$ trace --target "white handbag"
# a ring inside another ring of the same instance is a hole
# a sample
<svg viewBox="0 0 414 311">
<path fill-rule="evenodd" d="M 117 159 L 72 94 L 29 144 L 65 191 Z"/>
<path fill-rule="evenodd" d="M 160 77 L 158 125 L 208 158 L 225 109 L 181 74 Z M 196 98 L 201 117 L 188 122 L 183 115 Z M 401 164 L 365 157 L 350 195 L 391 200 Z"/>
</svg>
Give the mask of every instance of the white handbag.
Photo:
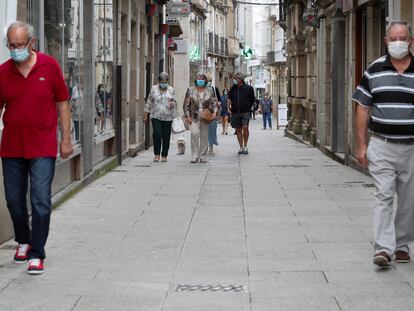
<svg viewBox="0 0 414 311">
<path fill-rule="evenodd" d="M 172 131 L 174 134 L 178 134 L 182 133 L 187 130 L 181 117 L 177 117 L 173 119 L 172 124 Z"/>
</svg>

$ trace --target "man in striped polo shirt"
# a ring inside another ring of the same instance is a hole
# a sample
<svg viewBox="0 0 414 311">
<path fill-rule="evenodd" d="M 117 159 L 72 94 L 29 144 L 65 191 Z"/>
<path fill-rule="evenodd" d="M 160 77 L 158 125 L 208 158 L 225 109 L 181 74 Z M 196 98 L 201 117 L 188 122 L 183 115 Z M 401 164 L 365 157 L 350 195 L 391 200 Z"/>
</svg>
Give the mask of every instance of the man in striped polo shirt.
<svg viewBox="0 0 414 311">
<path fill-rule="evenodd" d="M 388 49 L 388 54 L 374 61 L 365 72 L 360 83 L 353 96 L 353 100 L 358 103 L 356 115 L 357 131 L 357 160 L 362 167 L 368 167 L 376 186 L 374 218 L 374 264 L 383 267 L 390 267 L 391 259 L 395 256 L 396 262 L 410 262 L 408 243 L 414 240 L 414 58 L 409 51 L 413 43 L 411 26 L 404 22 L 397 21 L 389 23 L 385 39 Z M 393 213 L 393 206 L 395 193 L 398 198 L 398 204 L 394 220 Z M 367 133 L 369 127 L 370 137 L 369 146 L 367 140 Z"/>
</svg>

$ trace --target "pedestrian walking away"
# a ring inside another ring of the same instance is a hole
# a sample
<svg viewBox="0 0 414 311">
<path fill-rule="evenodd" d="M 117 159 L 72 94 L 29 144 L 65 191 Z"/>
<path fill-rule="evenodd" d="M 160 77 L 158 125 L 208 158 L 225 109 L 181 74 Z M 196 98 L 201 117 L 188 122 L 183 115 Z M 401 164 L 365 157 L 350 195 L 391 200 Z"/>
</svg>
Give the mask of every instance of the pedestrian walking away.
<svg viewBox="0 0 414 311">
<path fill-rule="evenodd" d="M 153 130 L 154 156 L 154 162 L 159 162 L 161 157 L 161 162 L 167 162 L 167 160 L 170 144 L 172 122 L 176 114 L 176 101 L 174 88 L 168 84 L 169 80 L 169 75 L 163 71 L 158 77 L 158 84 L 152 86 L 151 90 L 148 96 L 144 110 L 144 122 L 147 123 L 151 119 Z"/>
<path fill-rule="evenodd" d="M 13 22 L 7 30 L 7 46 L 10 52 L 11 59 L 0 65 L 0 108 L 4 110 L 3 122 L 4 126 L 0 150 L 0 155 L 2 159 L 5 194 L 8 209 L 12 219 L 15 236 L 15 240 L 18 244 L 14 258 L 15 263 L 28 263 L 28 274 L 40 274 L 44 272 L 45 247 L 49 232 L 51 212 L 51 185 L 53 180 L 58 149 L 57 129 L 59 116 L 61 128 L 61 140 L 59 144 L 60 157 L 66 159 L 73 151 L 71 136 L 71 108 L 69 102 L 69 93 L 61 70 L 57 62 L 52 58 L 33 49 L 36 41 L 33 26 L 23 22 Z M 32 220 L 30 229 L 26 198 L 28 187 L 30 181 L 30 199 L 32 211 Z"/>
<path fill-rule="evenodd" d="M 268 124 L 270 130 L 271 128 L 272 130 L 272 120 L 273 104 L 272 100 L 269 97 L 268 93 L 264 93 L 264 97 L 260 100 L 259 108 L 259 112 L 263 113 L 262 114 L 263 120 L 263 129 L 266 130 Z"/>
<path fill-rule="evenodd" d="M 218 146 L 217 129 L 218 119 L 220 115 L 221 111 L 221 96 L 218 88 L 212 85 L 212 79 L 210 75 L 207 76 L 208 81 L 207 86 L 212 89 L 215 95 L 217 102 L 217 116 L 214 120 L 209 123 L 208 144 L 209 145 L 208 150 L 209 155 L 214 155 L 214 145 Z"/>
<path fill-rule="evenodd" d="M 201 73 L 197 74 L 194 87 L 189 87 L 187 90 L 183 106 L 184 115 L 188 124 L 190 125 L 191 141 L 191 150 L 192 156 L 191 163 L 199 162 L 203 163 L 207 162 L 206 156 L 208 149 L 208 139 L 209 123 L 213 121 L 217 115 L 217 103 L 216 96 L 212 89 L 212 88 L 207 87 L 207 76 Z"/>
<path fill-rule="evenodd" d="M 229 116 L 230 114 L 228 108 L 228 90 L 226 89 L 223 90 L 223 96 L 222 94 L 220 105 L 221 103 L 221 110 L 220 114 L 222 123 L 222 135 L 227 135 L 228 133 L 228 126 Z"/>
<path fill-rule="evenodd" d="M 238 154 L 248 154 L 249 127 L 249 123 L 251 110 L 255 102 L 255 98 L 254 89 L 249 85 L 244 82 L 245 75 L 239 72 L 234 74 L 233 81 L 233 85 L 229 92 L 229 100 L 231 115 L 231 126 L 236 129 L 236 133 L 239 145 L 239 149 Z"/>
<path fill-rule="evenodd" d="M 259 99 L 256 99 L 253 104 L 252 109 L 251 107 L 250 119 L 255 120 L 256 120 L 256 114 L 258 110 L 259 106 Z"/>
<path fill-rule="evenodd" d="M 357 126 L 357 159 L 362 167 L 368 167 L 376 185 L 374 218 L 373 223 L 374 233 L 374 263 L 381 267 L 389 267 L 394 255 L 397 262 L 410 262 L 410 257 L 408 244 L 414 240 L 414 127 L 412 121 L 414 117 L 414 78 L 414 58 L 409 51 L 413 43 L 411 28 L 406 22 L 389 22 L 386 33 L 385 41 L 388 48 L 388 54 L 374 61 L 365 72 L 353 96 L 353 100 L 358 103 L 356 116 Z M 394 215 L 393 205 L 395 193 L 397 197 L 397 208 Z M 367 144 L 366 133 L 369 127 L 370 140 Z"/>
</svg>

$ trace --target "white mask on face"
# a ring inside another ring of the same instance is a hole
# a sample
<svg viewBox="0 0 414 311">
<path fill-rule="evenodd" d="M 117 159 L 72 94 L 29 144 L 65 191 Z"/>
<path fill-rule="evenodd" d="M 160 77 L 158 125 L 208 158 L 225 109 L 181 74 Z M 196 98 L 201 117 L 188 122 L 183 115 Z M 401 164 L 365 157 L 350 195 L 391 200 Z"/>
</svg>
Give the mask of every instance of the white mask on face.
<svg viewBox="0 0 414 311">
<path fill-rule="evenodd" d="M 388 51 L 391 57 L 392 57 L 399 60 L 403 58 L 408 55 L 409 51 L 409 42 L 403 41 L 396 41 L 392 42 L 389 42 L 388 45 Z"/>
</svg>

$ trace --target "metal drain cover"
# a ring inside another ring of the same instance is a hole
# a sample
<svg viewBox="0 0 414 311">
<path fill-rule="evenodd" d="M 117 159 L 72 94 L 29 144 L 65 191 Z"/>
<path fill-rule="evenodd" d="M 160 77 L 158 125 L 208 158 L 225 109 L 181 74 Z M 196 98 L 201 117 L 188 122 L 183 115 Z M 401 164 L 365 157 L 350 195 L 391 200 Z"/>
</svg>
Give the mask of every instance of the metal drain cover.
<svg viewBox="0 0 414 311">
<path fill-rule="evenodd" d="M 376 186 L 374 184 L 370 183 L 365 183 L 367 184 L 362 184 L 363 187 L 369 188 L 373 188 Z"/>
<path fill-rule="evenodd" d="M 270 167 L 274 167 L 287 168 L 300 168 L 311 167 L 308 165 L 298 165 L 294 164 L 296 165 L 270 165 Z"/>
<path fill-rule="evenodd" d="M 206 284 L 202 285 L 198 284 L 187 284 L 183 285 L 177 285 L 175 289 L 176 292 L 230 292 L 246 292 L 246 288 L 244 285 L 220 284 Z"/>
</svg>

